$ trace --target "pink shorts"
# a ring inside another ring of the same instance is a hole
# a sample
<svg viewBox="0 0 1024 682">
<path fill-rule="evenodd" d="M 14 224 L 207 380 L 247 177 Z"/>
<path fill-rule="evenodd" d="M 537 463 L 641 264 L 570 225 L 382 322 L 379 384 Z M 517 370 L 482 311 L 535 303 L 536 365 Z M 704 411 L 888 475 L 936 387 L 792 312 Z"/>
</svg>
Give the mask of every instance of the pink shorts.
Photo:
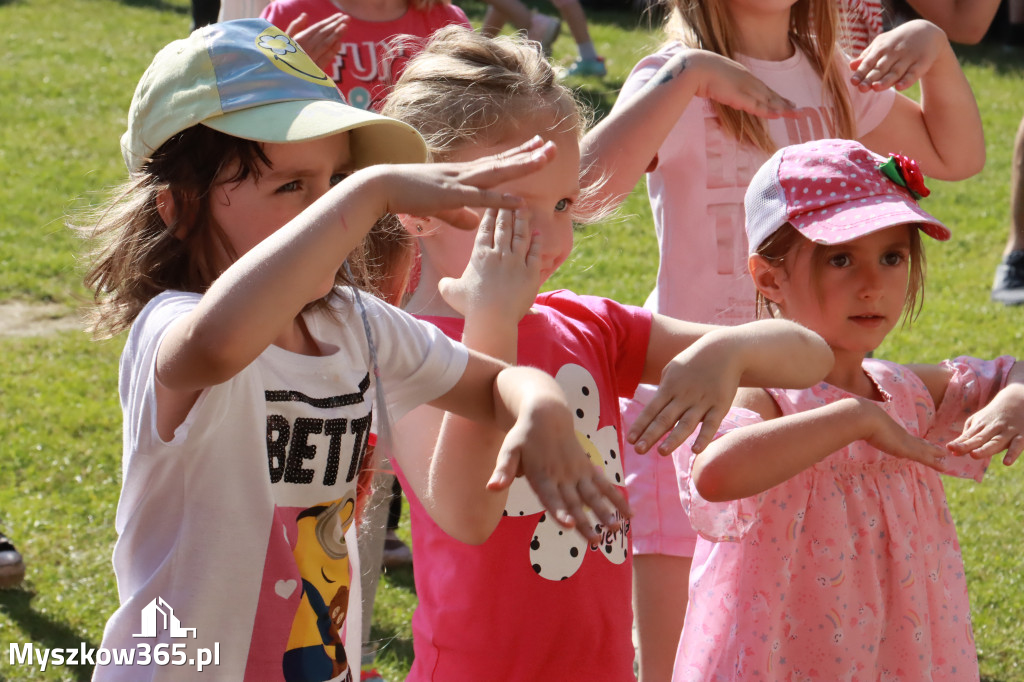
<svg viewBox="0 0 1024 682">
<path fill-rule="evenodd" d="M 640 456 L 626 443 L 626 454 L 623 458 L 626 486 L 633 514 L 630 524 L 634 555 L 655 554 L 684 557 L 693 557 L 697 536 L 682 506 L 678 491 L 678 476 L 671 456 L 663 456 L 652 450 Z M 620 403 L 624 433 L 628 433 L 629 428 L 656 390 L 654 386 L 640 385 L 633 400 L 621 398 Z"/>
</svg>

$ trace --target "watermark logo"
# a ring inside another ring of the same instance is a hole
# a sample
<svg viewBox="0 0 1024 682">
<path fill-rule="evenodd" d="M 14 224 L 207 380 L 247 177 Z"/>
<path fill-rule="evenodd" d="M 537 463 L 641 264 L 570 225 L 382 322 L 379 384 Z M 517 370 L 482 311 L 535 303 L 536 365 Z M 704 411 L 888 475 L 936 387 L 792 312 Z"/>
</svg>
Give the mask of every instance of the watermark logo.
<svg viewBox="0 0 1024 682">
<path fill-rule="evenodd" d="M 38 647 L 32 642 L 25 643 L 11 642 L 9 646 L 9 662 L 12 667 L 19 665 L 37 668 L 40 673 L 51 667 L 74 666 L 158 666 L 189 666 L 201 673 L 205 667 L 220 665 L 220 643 L 216 642 L 210 647 L 188 649 L 184 642 L 171 643 L 163 642 L 153 645 L 147 642 L 140 642 L 133 647 L 121 648 L 92 648 L 83 643 L 77 648 Z M 156 638 L 165 632 L 170 639 L 197 639 L 196 627 L 184 627 L 172 608 L 165 600 L 158 596 L 140 610 L 141 632 L 132 635 L 133 638 Z"/>
<path fill-rule="evenodd" d="M 157 636 L 160 629 L 159 625 L 162 624 L 162 630 L 167 631 L 171 638 L 186 638 L 190 632 L 193 640 L 196 636 L 196 628 L 186 628 L 182 626 L 179 620 L 174 614 L 173 609 L 163 598 L 158 596 L 154 599 L 141 610 L 141 633 L 133 634 L 133 638 L 152 638 Z"/>
</svg>

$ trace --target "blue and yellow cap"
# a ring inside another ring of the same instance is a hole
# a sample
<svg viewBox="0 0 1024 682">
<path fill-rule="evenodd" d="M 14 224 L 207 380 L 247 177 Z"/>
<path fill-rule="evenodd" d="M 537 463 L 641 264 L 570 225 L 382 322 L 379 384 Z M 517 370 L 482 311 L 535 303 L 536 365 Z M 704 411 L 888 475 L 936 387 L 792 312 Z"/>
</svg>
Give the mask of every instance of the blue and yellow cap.
<svg viewBox="0 0 1024 682">
<path fill-rule="evenodd" d="M 214 24 L 198 29 L 185 39 L 174 41 L 158 52 L 139 82 L 129 110 L 127 129 L 121 139 L 121 149 L 129 172 L 139 171 L 165 141 L 197 123 L 234 136 L 264 142 L 282 143 L 311 140 L 350 130 L 352 157 L 358 167 L 382 163 L 409 163 L 425 161 L 427 148 L 417 130 L 402 122 L 347 105 L 331 80 L 290 37 L 263 19 L 245 19 Z"/>
</svg>

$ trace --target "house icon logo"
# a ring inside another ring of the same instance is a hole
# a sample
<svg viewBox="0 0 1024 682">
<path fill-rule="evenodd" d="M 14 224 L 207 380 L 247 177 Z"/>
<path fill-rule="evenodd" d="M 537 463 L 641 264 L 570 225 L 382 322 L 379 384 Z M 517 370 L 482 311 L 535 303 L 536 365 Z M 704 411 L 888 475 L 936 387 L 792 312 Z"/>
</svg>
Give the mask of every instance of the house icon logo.
<svg viewBox="0 0 1024 682">
<path fill-rule="evenodd" d="M 168 631 L 170 638 L 187 638 L 190 632 L 192 639 L 196 638 L 196 628 L 186 628 L 182 626 L 179 620 L 173 613 L 173 608 L 159 596 L 154 599 L 141 610 L 141 632 L 132 636 L 136 638 L 152 638 L 158 636 L 159 631 Z"/>
</svg>

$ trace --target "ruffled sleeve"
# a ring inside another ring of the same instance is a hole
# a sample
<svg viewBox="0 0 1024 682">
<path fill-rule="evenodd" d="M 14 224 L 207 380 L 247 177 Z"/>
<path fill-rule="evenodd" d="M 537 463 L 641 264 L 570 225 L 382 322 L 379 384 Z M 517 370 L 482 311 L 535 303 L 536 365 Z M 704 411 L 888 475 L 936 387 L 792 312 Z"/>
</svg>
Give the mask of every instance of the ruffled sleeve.
<svg viewBox="0 0 1024 682">
<path fill-rule="evenodd" d="M 696 455 L 692 451 L 691 447 L 696 435 L 697 431 L 672 454 L 675 466 L 680 499 L 694 529 L 704 538 L 711 541 L 739 541 L 755 524 L 764 497 L 763 493 L 747 498 L 725 502 L 710 502 L 701 497 L 692 481 L 691 472 Z M 715 438 L 738 428 L 764 421 L 758 413 L 742 408 L 732 408 L 723 421 Z"/>
<path fill-rule="evenodd" d="M 1002 356 L 994 360 L 988 361 L 965 356 L 961 357 L 945 361 L 941 364 L 951 371 L 952 375 L 932 424 L 925 435 L 926 440 L 944 446 L 962 433 L 966 421 L 970 416 L 989 403 L 996 393 L 1004 387 L 1007 376 L 1016 361 L 1012 356 Z M 970 456 L 946 457 L 945 474 L 981 481 L 991 458 L 976 459 Z"/>
</svg>

